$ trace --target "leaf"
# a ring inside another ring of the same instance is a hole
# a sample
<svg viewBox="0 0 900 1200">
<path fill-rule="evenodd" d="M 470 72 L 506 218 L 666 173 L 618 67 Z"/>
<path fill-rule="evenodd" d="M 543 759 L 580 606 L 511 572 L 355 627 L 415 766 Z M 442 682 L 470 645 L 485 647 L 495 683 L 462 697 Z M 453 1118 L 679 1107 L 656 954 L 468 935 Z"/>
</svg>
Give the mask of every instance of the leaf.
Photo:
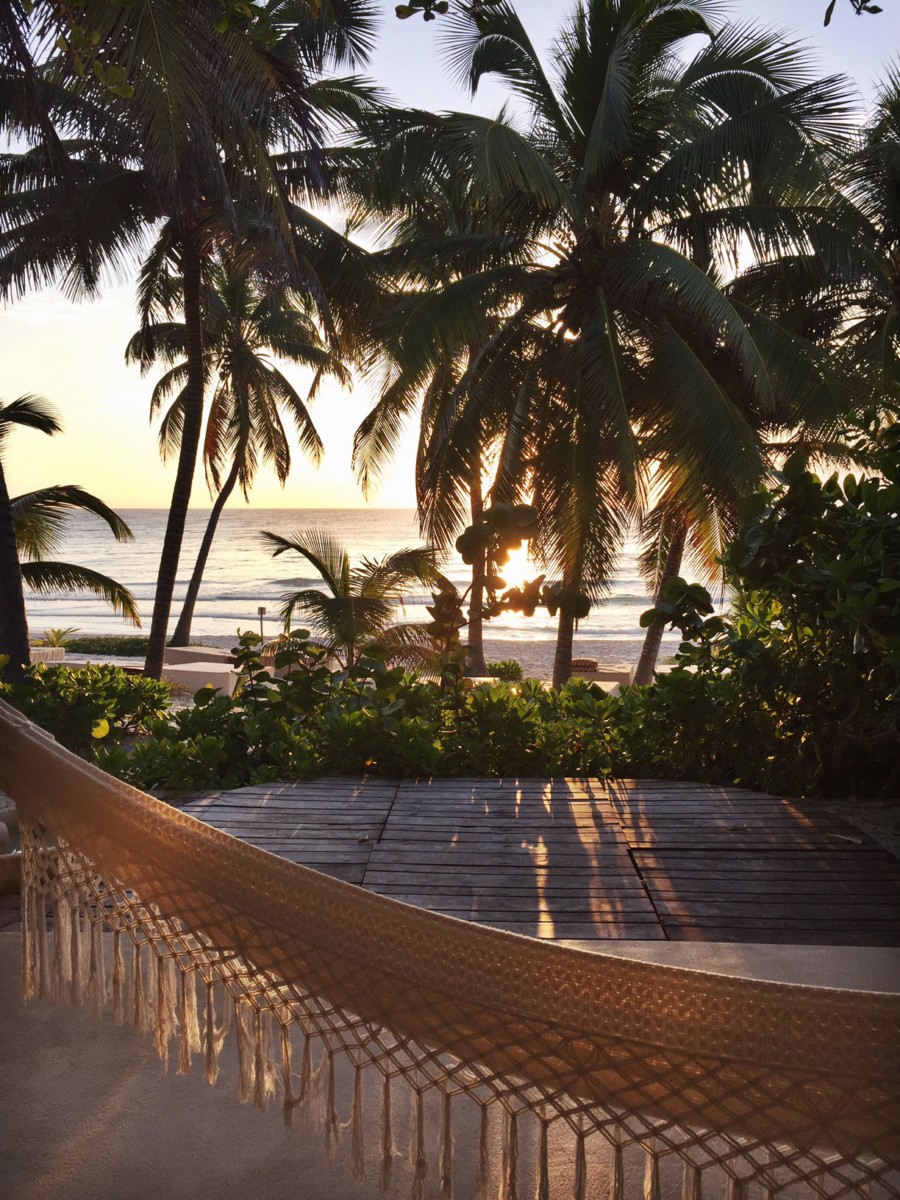
<svg viewBox="0 0 900 1200">
<path fill-rule="evenodd" d="M 92 725 L 91 733 L 92 739 L 100 740 L 106 737 L 110 731 L 110 723 L 106 718 L 101 718 L 94 721 Z"/>
<path fill-rule="evenodd" d="M 824 26 L 826 27 L 830 24 L 837 0 L 830 0 L 824 19 Z"/>
</svg>

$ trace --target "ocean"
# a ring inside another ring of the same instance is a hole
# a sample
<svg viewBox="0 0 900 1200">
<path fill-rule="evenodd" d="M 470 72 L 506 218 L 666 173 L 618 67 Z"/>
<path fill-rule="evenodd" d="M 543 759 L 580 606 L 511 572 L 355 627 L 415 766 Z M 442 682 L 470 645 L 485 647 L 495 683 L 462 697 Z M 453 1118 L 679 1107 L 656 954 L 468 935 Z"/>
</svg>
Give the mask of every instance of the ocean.
<svg viewBox="0 0 900 1200">
<path fill-rule="evenodd" d="M 377 508 L 316 510 L 236 508 L 222 514 L 197 604 L 191 638 L 233 637 L 238 629 L 259 629 L 258 607 L 265 607 L 264 634 L 273 636 L 279 629 L 278 611 L 286 593 L 304 588 L 323 586 L 311 566 L 299 555 L 287 552 L 275 559 L 259 535 L 263 529 L 287 536 L 312 527 L 324 528 L 345 544 L 353 562 L 420 544 L 414 510 Z M 159 554 L 166 520 L 166 510 L 139 509 L 120 511 L 134 533 L 134 542 L 116 543 L 104 524 L 87 514 L 75 514 L 67 521 L 67 539 L 59 554 L 60 559 L 101 570 L 129 588 L 136 596 L 145 628 L 149 626 Z M 638 618 L 651 602 L 637 571 L 635 547 L 629 545 L 623 553 L 610 593 L 579 626 L 579 641 L 633 643 L 636 652 L 643 637 Z M 30 633 L 34 638 L 50 627 L 77 627 L 81 633 L 131 632 L 131 627 L 100 601 L 83 595 L 61 595 L 45 598 L 27 598 Z M 489 621 L 484 632 L 489 639 L 505 642 L 551 641 L 555 636 L 555 621 L 541 608 L 530 619 L 516 613 Z M 171 623 L 174 627 L 208 514 L 204 509 L 189 513 Z M 427 620 L 428 595 L 411 593 L 398 620 Z M 445 575 L 465 589 L 468 569 L 454 552 L 444 566 Z M 538 573 L 522 557 L 505 575 L 510 585 Z"/>
</svg>

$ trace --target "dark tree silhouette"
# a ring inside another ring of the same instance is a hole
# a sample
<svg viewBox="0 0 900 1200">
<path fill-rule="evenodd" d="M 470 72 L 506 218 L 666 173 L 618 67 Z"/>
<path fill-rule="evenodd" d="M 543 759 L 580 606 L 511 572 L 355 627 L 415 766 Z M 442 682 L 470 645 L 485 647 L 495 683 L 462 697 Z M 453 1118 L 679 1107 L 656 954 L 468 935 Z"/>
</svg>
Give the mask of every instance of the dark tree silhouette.
<svg viewBox="0 0 900 1200">
<path fill-rule="evenodd" d="M 883 11 L 880 6 L 871 2 L 871 0 L 849 0 L 857 16 L 867 13 L 874 15 Z M 825 14 L 824 25 L 827 27 L 830 23 L 836 4 L 836 0 L 830 0 Z"/>
</svg>

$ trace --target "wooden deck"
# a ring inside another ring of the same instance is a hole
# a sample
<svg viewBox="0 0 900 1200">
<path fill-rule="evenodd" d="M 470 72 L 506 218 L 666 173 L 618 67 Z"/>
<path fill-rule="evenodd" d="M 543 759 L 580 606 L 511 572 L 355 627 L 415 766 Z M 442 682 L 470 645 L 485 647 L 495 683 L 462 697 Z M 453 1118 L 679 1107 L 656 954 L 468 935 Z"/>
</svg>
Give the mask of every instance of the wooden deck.
<svg viewBox="0 0 900 1200">
<path fill-rule="evenodd" d="M 555 940 L 687 940 L 824 945 L 900 946 L 900 863 L 860 830 L 815 807 L 751 791 L 702 785 L 625 780 L 407 780 L 329 778 L 295 784 L 251 787 L 192 799 L 184 808 L 212 825 L 271 852 L 399 900 L 512 931 Z"/>
</svg>

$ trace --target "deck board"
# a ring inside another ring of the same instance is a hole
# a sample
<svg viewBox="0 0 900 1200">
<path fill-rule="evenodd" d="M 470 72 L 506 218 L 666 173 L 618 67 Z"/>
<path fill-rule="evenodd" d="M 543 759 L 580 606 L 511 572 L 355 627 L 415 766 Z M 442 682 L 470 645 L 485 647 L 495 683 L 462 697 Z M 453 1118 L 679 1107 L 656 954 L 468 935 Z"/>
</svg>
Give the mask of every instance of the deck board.
<svg viewBox="0 0 900 1200">
<path fill-rule="evenodd" d="M 191 798 L 183 808 L 210 824 L 270 852 L 398 900 L 463 919 L 545 939 L 596 944 L 612 939 L 900 946 L 900 863 L 861 831 L 814 805 L 746 790 L 684 782 L 578 779 L 532 780 L 439 779 L 402 781 L 351 777 L 253 787 Z"/>
</svg>

